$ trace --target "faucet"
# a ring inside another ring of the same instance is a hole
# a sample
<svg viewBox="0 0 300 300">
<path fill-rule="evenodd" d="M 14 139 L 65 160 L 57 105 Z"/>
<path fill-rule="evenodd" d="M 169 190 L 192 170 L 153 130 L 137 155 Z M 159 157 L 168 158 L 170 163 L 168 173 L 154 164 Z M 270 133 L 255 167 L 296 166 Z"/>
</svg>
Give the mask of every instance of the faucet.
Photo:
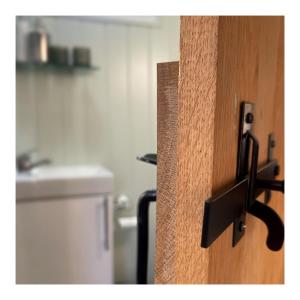
<svg viewBox="0 0 300 300">
<path fill-rule="evenodd" d="M 32 154 L 36 152 L 36 151 L 37 150 L 33 149 L 20 154 L 20 155 L 17 156 L 16 160 L 17 170 L 20 172 L 24 172 L 29 171 L 38 166 L 43 165 L 50 164 L 52 160 L 48 159 L 42 159 L 35 162 L 32 161 Z"/>
</svg>

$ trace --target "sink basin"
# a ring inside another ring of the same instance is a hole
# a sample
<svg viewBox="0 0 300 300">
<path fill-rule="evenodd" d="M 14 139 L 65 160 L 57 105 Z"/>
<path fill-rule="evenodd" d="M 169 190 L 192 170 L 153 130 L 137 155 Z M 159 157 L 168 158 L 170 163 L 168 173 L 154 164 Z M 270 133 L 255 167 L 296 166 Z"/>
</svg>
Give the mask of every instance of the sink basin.
<svg viewBox="0 0 300 300">
<path fill-rule="evenodd" d="M 29 172 L 21 173 L 17 173 L 16 178 L 16 199 L 27 199 L 49 197 L 54 197 L 88 195 L 108 193 L 112 192 L 113 182 L 113 173 L 101 166 L 89 165 L 83 165 L 79 166 L 44 166 L 36 168 Z"/>
</svg>

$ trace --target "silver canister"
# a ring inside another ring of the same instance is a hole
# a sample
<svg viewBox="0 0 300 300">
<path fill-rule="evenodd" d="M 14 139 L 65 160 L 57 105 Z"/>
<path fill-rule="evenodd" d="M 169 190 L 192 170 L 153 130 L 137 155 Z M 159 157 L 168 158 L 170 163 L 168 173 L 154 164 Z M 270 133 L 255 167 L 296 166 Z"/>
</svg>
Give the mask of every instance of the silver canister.
<svg viewBox="0 0 300 300">
<path fill-rule="evenodd" d="M 31 62 L 38 63 L 47 63 L 48 61 L 48 55 L 49 35 L 45 32 L 38 31 L 34 31 L 28 34 L 28 49 L 29 59 Z"/>
<path fill-rule="evenodd" d="M 27 17 L 19 16 L 16 19 L 16 61 L 19 62 L 28 62 L 28 34 L 30 31 L 30 23 Z"/>
</svg>

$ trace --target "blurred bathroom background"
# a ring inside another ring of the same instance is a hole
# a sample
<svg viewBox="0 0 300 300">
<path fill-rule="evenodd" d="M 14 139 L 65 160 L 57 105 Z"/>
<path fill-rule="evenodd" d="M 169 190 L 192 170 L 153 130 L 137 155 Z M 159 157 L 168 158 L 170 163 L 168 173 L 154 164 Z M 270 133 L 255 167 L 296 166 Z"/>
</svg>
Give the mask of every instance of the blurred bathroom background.
<svg viewBox="0 0 300 300">
<path fill-rule="evenodd" d="M 148 153 L 156 153 L 156 71 L 157 63 L 179 60 L 179 17 L 171 16 L 149 17 L 101 16 L 47 17 L 18 16 L 16 20 L 16 155 L 19 164 L 16 177 L 16 283 L 109 283 L 136 284 L 137 238 L 137 200 L 142 192 L 156 187 L 156 167 L 139 161 L 135 157 Z M 150 207 L 150 233 L 148 282 L 153 283 L 154 275 L 155 231 L 155 202 Z M 92 235 L 101 235 L 102 231 L 97 229 L 98 219 L 105 218 L 107 234 L 111 234 L 111 247 L 105 248 L 110 254 L 99 259 L 97 239 Z M 103 204 L 110 208 L 97 214 L 96 209 Z M 41 35 L 30 35 L 33 31 Z M 33 44 L 28 48 L 28 41 Z M 38 49 L 41 53 L 33 53 Z M 107 278 L 102 274 L 110 274 Z"/>
</svg>

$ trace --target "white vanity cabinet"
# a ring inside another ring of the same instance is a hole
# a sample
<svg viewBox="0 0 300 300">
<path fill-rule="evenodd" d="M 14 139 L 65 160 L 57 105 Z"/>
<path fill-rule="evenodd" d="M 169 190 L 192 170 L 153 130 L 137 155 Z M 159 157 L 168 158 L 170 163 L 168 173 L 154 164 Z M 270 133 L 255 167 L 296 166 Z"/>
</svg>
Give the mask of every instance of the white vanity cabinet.
<svg viewBox="0 0 300 300">
<path fill-rule="evenodd" d="M 78 284 L 113 283 L 113 204 L 110 194 L 112 187 L 112 175 L 109 171 L 92 174 L 84 177 L 83 172 L 76 178 L 76 168 L 73 168 L 70 173 L 71 179 L 59 178 L 54 176 L 50 179 L 40 178 L 42 173 L 46 176 L 47 171 L 38 174 L 29 175 L 27 187 L 23 178 L 18 181 L 17 176 L 17 190 L 16 215 L 16 283 L 71 283 Z M 39 197 L 36 191 L 43 188 L 37 186 L 41 180 L 49 189 L 54 179 L 61 184 L 56 186 L 56 191 L 51 190 L 51 197 L 43 196 Z M 104 176 L 107 184 L 100 183 Z M 25 199 L 21 197 L 22 192 L 27 195 Z M 30 185 L 35 189 L 35 191 L 30 191 Z M 74 190 L 71 188 L 75 180 Z M 91 181 L 95 182 L 95 186 L 91 185 Z M 63 185 L 60 181 L 66 181 Z M 29 198 L 31 192 L 33 196 Z"/>
</svg>

